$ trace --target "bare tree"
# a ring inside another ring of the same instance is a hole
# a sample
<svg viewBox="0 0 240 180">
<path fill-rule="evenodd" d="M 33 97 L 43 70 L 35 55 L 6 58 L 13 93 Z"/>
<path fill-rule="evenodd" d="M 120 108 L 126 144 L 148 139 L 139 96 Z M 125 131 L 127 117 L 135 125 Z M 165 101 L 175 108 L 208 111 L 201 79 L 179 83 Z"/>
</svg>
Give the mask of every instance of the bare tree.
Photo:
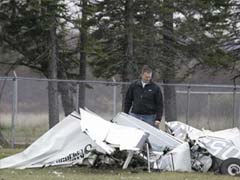
<svg viewBox="0 0 240 180">
<path fill-rule="evenodd" d="M 164 97 L 165 117 L 166 121 L 174 121 L 177 119 L 176 106 L 176 94 L 175 87 L 166 84 L 174 82 L 175 76 L 175 58 L 173 53 L 171 50 L 174 42 L 173 35 L 173 11 L 171 11 L 172 8 L 173 10 L 173 2 L 171 1 L 167 1 L 165 0 L 164 3 L 165 8 L 170 9 L 170 10 L 163 15 L 163 42 L 164 52 L 163 50 L 164 55 L 163 66 L 164 64 L 163 77 L 164 83 L 166 83 L 163 88 L 164 90 Z"/>
<path fill-rule="evenodd" d="M 80 31 L 80 53 L 79 70 L 79 80 L 85 80 L 86 78 L 86 55 L 87 37 L 87 28 L 88 30 L 87 21 L 87 6 L 88 0 L 83 0 L 81 1 L 80 1 L 82 9 L 82 15 Z M 84 107 L 85 105 L 85 96 L 86 90 L 85 83 L 80 83 L 79 86 L 79 105 L 80 107 Z"/>
<path fill-rule="evenodd" d="M 48 72 L 48 77 L 51 79 L 57 79 L 57 49 L 56 30 L 56 19 L 54 15 L 51 18 L 51 23 L 49 37 L 49 53 Z M 51 81 L 49 81 L 48 86 L 48 91 L 49 111 L 49 128 L 53 127 L 55 125 L 59 122 L 59 114 L 58 91 L 58 87 L 57 82 Z"/>
<path fill-rule="evenodd" d="M 133 23 L 134 25 L 133 18 L 133 0 L 126 0 L 125 7 L 125 22 L 126 40 L 127 44 L 126 45 L 125 54 L 126 58 L 124 64 L 124 66 L 122 70 L 122 81 L 126 82 L 132 80 L 133 80 L 133 68 L 132 68 L 134 60 L 133 47 Z M 127 85 L 122 85 L 122 108 L 124 108 L 126 91 L 127 91 Z"/>
</svg>

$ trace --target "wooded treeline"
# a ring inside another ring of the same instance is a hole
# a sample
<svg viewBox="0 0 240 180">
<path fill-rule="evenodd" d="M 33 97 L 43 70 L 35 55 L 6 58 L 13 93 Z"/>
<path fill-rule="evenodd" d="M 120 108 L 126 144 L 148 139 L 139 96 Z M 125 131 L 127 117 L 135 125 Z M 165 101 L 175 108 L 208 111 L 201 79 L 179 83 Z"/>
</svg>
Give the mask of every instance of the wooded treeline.
<svg viewBox="0 0 240 180">
<path fill-rule="evenodd" d="M 0 64 L 9 65 L 6 74 L 18 66 L 24 65 L 43 74 L 46 78 L 55 79 L 71 79 L 86 80 L 86 66 L 90 66 L 95 76 L 109 79 L 114 76 L 119 81 L 130 81 L 138 77 L 142 64 L 149 64 L 155 72 L 155 81 L 162 81 L 167 84 L 181 82 L 196 71 L 208 68 L 217 71 L 224 68 L 237 75 L 239 71 L 240 29 L 240 3 L 236 0 L 64 0 L 1 0 L 0 5 L 0 57 L 4 54 L 16 54 L 15 59 L 0 58 Z M 59 118 L 58 107 L 58 93 L 61 97 L 65 113 L 68 114 L 74 110 L 73 95 L 71 84 L 50 82 L 48 86 L 49 94 L 49 128 L 57 123 Z M 174 86 L 167 86 L 163 87 L 165 100 L 165 117 L 167 121 L 176 120 L 176 96 Z M 80 106 L 84 108 L 85 100 L 85 85 L 81 84 L 79 88 L 79 98 Z M 123 86 L 122 91 L 123 97 L 127 87 Z"/>
</svg>

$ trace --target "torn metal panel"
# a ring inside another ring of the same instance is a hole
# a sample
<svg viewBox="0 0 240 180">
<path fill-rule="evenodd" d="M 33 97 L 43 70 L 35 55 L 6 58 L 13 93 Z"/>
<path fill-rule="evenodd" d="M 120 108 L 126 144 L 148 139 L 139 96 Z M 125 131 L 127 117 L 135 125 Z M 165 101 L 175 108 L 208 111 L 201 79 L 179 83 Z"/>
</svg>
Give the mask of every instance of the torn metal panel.
<svg viewBox="0 0 240 180">
<path fill-rule="evenodd" d="M 124 113 L 118 113 L 116 117 L 114 117 L 113 122 L 114 122 L 121 125 L 138 128 L 145 131 L 149 133 L 148 142 L 150 145 L 151 149 L 149 161 L 153 164 L 152 168 L 157 169 L 169 171 L 188 171 L 188 172 L 192 171 L 191 168 L 191 162 L 189 144 L 175 137 L 156 128 L 136 118 Z M 144 158 L 148 159 L 146 156 Z"/>
<path fill-rule="evenodd" d="M 183 140 L 184 141 L 189 137 L 187 136 L 191 136 L 191 139 L 196 139 L 204 133 L 200 130 L 188 125 L 183 123 L 179 121 L 173 121 L 171 122 L 166 122 L 166 125 L 169 127 L 170 133 L 179 139 Z"/>
<path fill-rule="evenodd" d="M 173 149 L 184 142 L 184 141 L 181 140 L 152 126 L 136 118 L 125 113 L 121 112 L 122 113 L 118 113 L 113 119 L 113 122 L 117 123 L 117 124 L 140 129 L 148 133 L 149 133 L 149 135 L 148 139 L 150 144 L 153 151 L 162 151 L 166 148 L 171 149 Z"/>
<path fill-rule="evenodd" d="M 175 136 L 179 138 L 184 136 L 188 136 L 189 139 L 192 140 L 196 141 L 196 145 L 197 144 L 203 148 L 205 148 L 209 153 L 218 158 L 222 160 L 225 160 L 229 158 L 239 158 L 240 160 L 240 145 L 239 141 L 240 137 L 240 130 L 237 128 L 228 129 L 224 130 L 217 131 L 211 132 L 213 131 L 205 130 L 201 131 L 197 129 L 185 124 L 181 122 L 171 122 L 167 123 L 169 127 Z"/>
<path fill-rule="evenodd" d="M 17 168 L 21 169 L 28 168 L 49 166 L 56 165 L 72 165 L 82 163 L 84 159 L 89 158 L 93 150 L 102 153 L 106 153 L 106 151 L 98 146 L 90 137 L 81 131 L 80 121 L 80 117 L 78 113 L 74 112 L 68 116 L 61 121 L 55 126 L 43 135 L 32 144 L 26 149 L 22 152 L 0 160 L 0 168 Z"/>
<path fill-rule="evenodd" d="M 160 156 L 159 159 L 155 160 L 153 168 L 156 169 L 160 169 L 166 171 L 182 171 L 191 172 L 192 170 L 191 165 L 191 161 L 189 147 L 188 143 L 185 142 L 175 148 L 164 155 Z"/>
<path fill-rule="evenodd" d="M 197 143 L 202 147 L 207 149 L 209 153 L 218 158 L 222 160 L 225 160 L 229 158 L 236 158 L 240 159 L 240 148 L 234 145 L 232 141 L 228 139 L 221 138 L 210 136 L 206 136 L 208 137 L 199 137 Z"/>
<path fill-rule="evenodd" d="M 109 144 L 112 146 L 117 147 L 121 150 L 129 150 L 136 151 L 140 150 L 145 142 L 149 135 L 148 133 L 142 130 L 136 128 L 123 126 L 104 120 L 104 119 L 97 115 L 89 112 L 82 109 L 80 109 L 81 116 L 82 120 L 81 121 L 82 131 L 86 132 L 100 147 L 104 144 Z M 108 152 L 111 153 L 113 152 Z"/>
</svg>

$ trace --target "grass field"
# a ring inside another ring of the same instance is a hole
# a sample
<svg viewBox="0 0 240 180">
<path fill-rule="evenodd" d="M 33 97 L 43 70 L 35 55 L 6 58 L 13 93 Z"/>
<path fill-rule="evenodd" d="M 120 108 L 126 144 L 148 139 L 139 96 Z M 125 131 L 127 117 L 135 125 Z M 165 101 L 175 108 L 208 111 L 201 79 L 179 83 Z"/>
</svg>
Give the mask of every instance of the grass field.
<svg viewBox="0 0 240 180">
<path fill-rule="evenodd" d="M 78 179 L 85 180 L 163 180 L 198 180 L 236 180 L 240 177 L 233 177 L 220 175 L 216 175 L 212 173 L 191 173 L 169 172 L 155 172 L 149 173 L 145 171 L 139 170 L 127 169 L 129 170 L 113 169 L 101 169 L 103 168 L 98 169 L 87 167 L 73 167 L 69 168 L 59 167 L 49 167 L 51 168 L 33 169 L 20 170 L 12 169 L 6 169 L 0 170 L 0 180 L 47 180 L 45 179 L 52 180 L 62 179 L 73 180 L 80 180 Z M 22 151 L 22 149 L 0 149 L 0 159 L 16 153 Z"/>
<path fill-rule="evenodd" d="M 33 142 L 46 132 L 47 132 L 49 128 L 48 125 L 48 114 L 46 113 L 18 113 L 17 118 L 15 124 L 15 140 L 16 144 L 25 145 L 25 147 Z M 196 128 L 203 129 L 201 128 L 210 129 L 221 129 L 230 128 L 226 126 L 231 126 L 232 122 L 223 118 L 218 118 L 217 121 L 219 123 L 215 123 L 211 121 L 209 123 L 208 120 L 203 116 L 199 116 L 198 118 L 192 119 L 189 120 L 189 124 L 194 127 Z M 1 113 L 0 118 L 0 130 L 3 135 L 8 142 L 11 142 L 12 136 L 11 123 L 12 125 L 12 114 L 10 113 Z M 112 117 L 108 114 L 101 114 L 102 116 L 103 117 L 109 120 Z M 178 120 L 184 122 L 185 124 L 185 116 L 180 116 L 179 115 Z M 163 118 L 160 129 L 164 130 L 164 118 Z M 62 112 L 60 115 L 60 120 L 64 119 L 64 116 Z"/>
</svg>

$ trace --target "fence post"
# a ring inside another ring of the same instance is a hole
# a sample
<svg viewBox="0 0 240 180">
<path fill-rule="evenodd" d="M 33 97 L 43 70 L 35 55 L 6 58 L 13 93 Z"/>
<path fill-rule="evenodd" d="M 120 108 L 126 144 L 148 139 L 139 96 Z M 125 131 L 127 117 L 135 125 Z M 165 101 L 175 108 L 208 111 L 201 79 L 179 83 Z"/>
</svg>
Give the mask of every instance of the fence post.
<svg viewBox="0 0 240 180">
<path fill-rule="evenodd" d="M 80 113 L 79 106 L 79 83 L 77 83 L 76 86 L 76 102 L 75 106 L 76 112 Z"/>
<path fill-rule="evenodd" d="M 15 123 L 17 119 L 18 105 L 18 84 L 17 75 L 14 70 L 13 72 L 14 76 L 13 81 L 13 89 L 12 110 L 12 114 L 11 131 L 11 147 L 14 148 L 15 148 L 15 142 L 16 144 L 15 135 Z"/>
<path fill-rule="evenodd" d="M 235 108 L 236 104 L 236 86 L 234 86 L 233 91 L 233 118 L 232 127 L 235 127 L 236 111 L 236 106 Z"/>
<path fill-rule="evenodd" d="M 187 107 L 186 120 L 186 124 L 190 123 L 189 122 L 189 116 L 190 110 L 189 112 L 190 104 L 190 94 L 191 86 L 186 87 L 188 88 L 187 91 Z"/>
<path fill-rule="evenodd" d="M 211 130 L 210 121 L 210 93 L 207 93 L 207 125 L 209 130 Z"/>
<path fill-rule="evenodd" d="M 117 89 L 116 84 L 115 85 L 116 81 L 115 77 L 112 77 L 113 83 L 114 81 L 113 88 L 113 118 L 116 114 L 116 104 L 117 104 L 116 100 L 116 96 L 117 92 L 116 94 Z"/>
</svg>

